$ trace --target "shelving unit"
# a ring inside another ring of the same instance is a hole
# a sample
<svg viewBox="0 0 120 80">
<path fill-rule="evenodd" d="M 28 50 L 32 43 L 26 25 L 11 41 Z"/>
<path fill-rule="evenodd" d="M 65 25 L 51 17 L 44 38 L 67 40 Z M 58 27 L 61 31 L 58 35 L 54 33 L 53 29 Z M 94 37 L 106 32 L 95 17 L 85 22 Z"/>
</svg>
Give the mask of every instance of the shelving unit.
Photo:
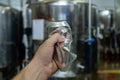
<svg viewBox="0 0 120 80">
<path fill-rule="evenodd" d="M 104 73 L 111 74 L 120 74 L 120 70 L 98 70 L 97 73 L 100 74 L 106 74 Z"/>
</svg>

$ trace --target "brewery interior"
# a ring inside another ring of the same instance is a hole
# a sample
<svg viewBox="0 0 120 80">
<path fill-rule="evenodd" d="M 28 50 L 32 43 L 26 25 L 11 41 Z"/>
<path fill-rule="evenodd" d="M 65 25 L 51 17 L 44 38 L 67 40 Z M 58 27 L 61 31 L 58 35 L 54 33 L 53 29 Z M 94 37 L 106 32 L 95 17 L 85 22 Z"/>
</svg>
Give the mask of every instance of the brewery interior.
<svg viewBox="0 0 120 80">
<path fill-rule="evenodd" d="M 48 33 L 48 29 L 46 27 L 47 22 L 53 21 L 55 22 L 59 22 L 66 21 L 69 25 L 71 29 L 72 41 L 71 52 L 78 56 L 76 58 L 71 64 L 69 69 L 65 71 L 59 70 L 48 79 L 49 80 L 120 80 L 120 48 L 119 50 L 120 44 L 120 36 L 119 32 L 120 28 L 120 0 L 0 0 L 0 80 L 9 80 L 11 79 L 19 73 L 31 60 L 35 54 L 35 53 L 38 48 L 50 33 Z M 55 25 L 53 24 L 53 26 L 57 26 Z"/>
</svg>

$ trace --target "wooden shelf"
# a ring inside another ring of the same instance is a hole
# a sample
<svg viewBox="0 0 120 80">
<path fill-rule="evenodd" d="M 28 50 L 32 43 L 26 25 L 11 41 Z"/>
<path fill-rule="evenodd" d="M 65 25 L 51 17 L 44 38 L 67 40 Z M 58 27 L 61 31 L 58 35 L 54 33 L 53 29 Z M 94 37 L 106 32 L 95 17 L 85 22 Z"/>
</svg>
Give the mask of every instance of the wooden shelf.
<svg viewBox="0 0 120 80">
<path fill-rule="evenodd" d="M 120 70 L 98 70 L 97 73 L 100 74 L 107 74 L 105 73 L 112 74 L 120 74 Z"/>
</svg>

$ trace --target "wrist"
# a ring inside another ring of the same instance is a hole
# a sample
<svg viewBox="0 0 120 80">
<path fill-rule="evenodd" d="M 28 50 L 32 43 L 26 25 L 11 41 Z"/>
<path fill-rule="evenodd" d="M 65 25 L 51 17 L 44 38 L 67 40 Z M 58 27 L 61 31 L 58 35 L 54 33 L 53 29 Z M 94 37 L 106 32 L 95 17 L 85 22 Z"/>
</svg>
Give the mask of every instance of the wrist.
<svg viewBox="0 0 120 80">
<path fill-rule="evenodd" d="M 47 80 L 48 78 L 48 77 L 45 73 L 44 69 L 42 69 L 43 67 L 39 65 L 34 62 L 32 62 L 26 66 L 19 74 L 12 79 L 13 80 Z"/>
<path fill-rule="evenodd" d="M 25 77 L 26 79 L 24 80 L 47 80 L 48 78 L 47 74 L 46 74 L 43 66 L 41 65 L 40 64 L 40 63 L 35 62 L 31 62 L 30 65 L 29 63 L 25 69 L 26 74 L 25 72 Z"/>
</svg>

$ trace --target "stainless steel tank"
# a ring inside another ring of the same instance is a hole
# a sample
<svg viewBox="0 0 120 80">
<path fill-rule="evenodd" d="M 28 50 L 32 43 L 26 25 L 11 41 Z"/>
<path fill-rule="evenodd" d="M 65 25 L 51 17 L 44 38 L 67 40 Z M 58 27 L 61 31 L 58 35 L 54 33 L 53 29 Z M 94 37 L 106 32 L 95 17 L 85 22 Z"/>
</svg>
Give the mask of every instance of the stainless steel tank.
<svg viewBox="0 0 120 80">
<path fill-rule="evenodd" d="M 98 13 L 97 6 L 93 4 L 92 3 L 90 8 L 91 10 L 91 15 L 90 15 L 89 14 L 89 6 L 90 4 L 88 3 L 84 3 L 79 1 L 75 4 L 77 4 L 76 13 L 77 17 L 76 15 L 77 19 L 76 18 L 77 26 L 77 56 L 78 54 L 76 69 L 79 69 L 75 72 L 79 74 L 80 73 L 84 74 L 83 73 L 89 74 L 90 73 L 94 73 L 96 69 L 96 65 L 95 65 L 97 62 L 97 49 L 96 36 L 95 38 L 96 33 L 94 32 L 96 32 L 96 28 L 98 20 L 97 13 Z M 80 65 L 81 63 L 84 67 L 84 69 L 80 69 Z M 88 16 L 91 16 L 91 19 L 90 17 Z M 91 23 L 91 25 L 88 24 Z M 91 31 L 91 33 L 88 32 Z"/>
<path fill-rule="evenodd" d="M 120 33 L 120 21 L 119 23 L 120 19 L 120 1 L 118 0 L 116 0 L 115 3 L 115 11 L 114 9 L 115 13 L 115 24 L 117 32 Z"/>
<path fill-rule="evenodd" d="M 110 27 L 111 29 L 114 25 L 113 26 L 114 22 L 114 11 L 112 10 L 100 10 L 99 13 L 99 20 L 100 26 L 101 24 L 106 31 L 109 30 L 110 30 Z"/>
<path fill-rule="evenodd" d="M 119 13 L 119 9 L 115 10 L 103 10 L 99 11 L 99 19 L 100 27 L 98 27 L 99 29 L 99 36 L 102 36 L 98 38 L 99 46 L 98 50 L 98 54 L 100 55 L 98 59 L 99 60 L 99 64 L 98 67 L 100 70 L 107 69 L 113 69 L 117 66 L 115 64 L 113 68 L 113 65 L 111 64 L 116 63 L 119 61 L 119 57 L 116 56 L 119 56 L 119 51 L 120 53 L 119 46 L 120 48 L 119 44 L 120 42 L 119 35 L 120 37 L 119 32 L 119 28 L 120 30 L 119 24 L 119 20 L 120 16 Z"/>
<path fill-rule="evenodd" d="M 75 8 L 76 8 L 74 4 L 69 1 L 64 1 L 66 0 L 62 1 L 56 1 L 52 0 L 54 1 L 43 1 L 39 3 L 37 3 L 30 5 L 30 7 L 32 10 L 32 16 L 33 20 L 36 19 L 42 19 L 50 21 L 59 21 L 66 20 L 70 25 L 73 31 L 73 34 L 76 34 L 76 30 L 74 30 L 78 27 L 76 27 L 76 23 L 75 21 L 76 17 L 75 12 L 76 14 Z M 74 37 L 74 39 L 76 39 L 75 37 L 78 35 L 73 35 Z M 77 43 L 75 42 L 76 40 L 74 40 L 74 45 Z"/>
<path fill-rule="evenodd" d="M 20 56 L 24 54 L 24 52 L 22 52 L 24 47 L 23 46 L 22 41 L 23 29 L 22 20 L 22 16 L 20 12 L 8 6 L 0 4 L 0 68 L 5 68 L 12 65 L 16 65 L 21 59 L 22 56 Z"/>
<path fill-rule="evenodd" d="M 120 21 L 119 23 L 120 19 L 120 8 L 117 8 L 115 11 L 115 24 L 117 32 L 120 33 Z"/>
<path fill-rule="evenodd" d="M 76 62 L 73 67 L 72 69 L 71 67 L 72 71 L 79 72 L 79 70 L 81 67 L 79 62 L 81 62 L 81 59 L 84 59 L 80 56 L 85 54 L 84 53 L 84 52 L 81 47 L 82 47 L 81 44 L 82 43 L 86 42 L 89 36 L 87 35 L 89 34 L 88 31 L 88 25 L 89 19 L 88 21 L 89 15 L 88 6 L 89 4 L 87 3 L 75 0 L 76 1 L 72 0 L 46 0 L 36 3 L 31 4 L 29 7 L 32 11 L 32 14 L 33 24 L 35 24 L 34 21 L 37 20 L 54 21 L 67 21 L 69 24 L 72 30 L 73 41 L 72 46 L 72 51 L 78 55 Z M 97 18 L 96 15 L 97 9 L 96 11 L 96 6 L 94 5 L 92 5 L 91 10 L 92 14 L 91 15 L 92 17 L 91 22 L 92 20 L 92 25 L 90 26 L 92 26 L 91 30 L 95 29 L 96 25 Z M 45 30 L 44 32 L 46 32 L 46 27 L 45 26 L 43 30 Z M 69 73 L 67 76 L 66 74 L 66 78 L 68 76 L 70 77 Z M 83 64 L 86 66 L 87 64 L 88 63 Z M 71 76 L 74 76 L 74 74 L 71 74 Z M 45 34 L 47 33 L 43 33 Z M 82 53 L 81 51 L 82 49 Z M 87 55 L 86 53 L 85 55 Z M 39 25 L 39 22 L 38 23 Z"/>
</svg>

